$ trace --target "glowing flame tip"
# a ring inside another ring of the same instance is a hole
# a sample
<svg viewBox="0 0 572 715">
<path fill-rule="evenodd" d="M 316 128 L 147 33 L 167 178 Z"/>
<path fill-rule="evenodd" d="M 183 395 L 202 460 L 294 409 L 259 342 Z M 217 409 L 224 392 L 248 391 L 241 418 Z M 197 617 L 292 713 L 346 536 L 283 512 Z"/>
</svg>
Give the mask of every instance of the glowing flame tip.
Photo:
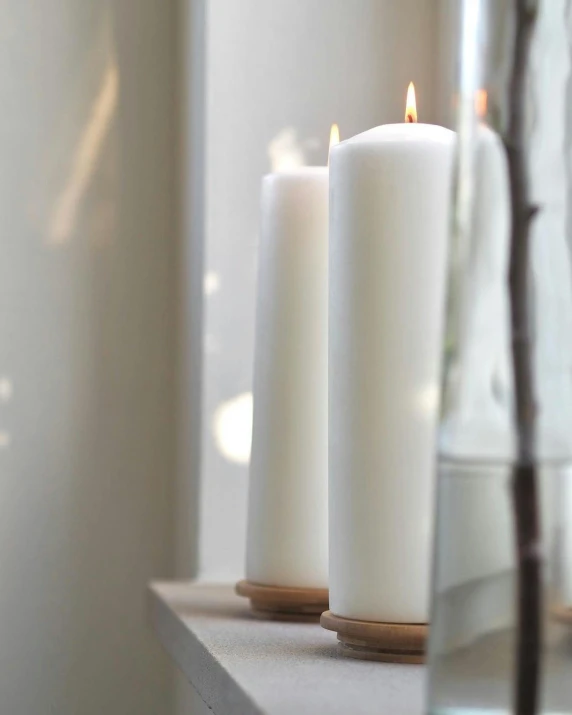
<svg viewBox="0 0 572 715">
<path fill-rule="evenodd" d="M 340 140 L 340 136 L 339 129 L 337 123 L 333 123 L 331 127 L 330 136 L 329 148 L 331 149 L 335 145 L 339 144 Z"/>
<path fill-rule="evenodd" d="M 406 100 L 405 121 L 407 123 L 417 123 L 417 112 L 416 103 L 415 88 L 413 82 L 410 82 L 408 87 Z"/>
<path fill-rule="evenodd" d="M 487 91 L 483 89 L 478 89 L 475 95 L 475 107 L 477 115 L 480 119 L 484 119 L 487 114 L 487 108 L 488 98 Z"/>
</svg>

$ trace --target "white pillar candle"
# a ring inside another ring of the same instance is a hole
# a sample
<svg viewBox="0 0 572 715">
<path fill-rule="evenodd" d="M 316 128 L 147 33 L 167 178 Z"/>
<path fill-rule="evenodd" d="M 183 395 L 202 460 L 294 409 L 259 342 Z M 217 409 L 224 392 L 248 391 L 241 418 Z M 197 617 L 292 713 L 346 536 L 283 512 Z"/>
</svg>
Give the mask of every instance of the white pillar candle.
<svg viewBox="0 0 572 715">
<path fill-rule="evenodd" d="M 442 127 L 419 124 L 398 124 L 378 127 L 334 147 L 330 160 L 330 409 L 329 413 L 330 515 L 330 609 L 339 616 L 380 622 L 427 622 L 428 612 L 434 482 L 435 443 L 446 260 L 446 241 L 454 133 Z"/>
<path fill-rule="evenodd" d="M 254 378 L 254 415 L 250 478 L 246 577 L 249 581 L 260 584 L 293 587 L 326 588 L 328 583 L 327 482 L 327 351 L 328 171 L 326 167 L 306 167 L 266 176 L 263 180 L 261 208 L 262 214 Z"/>
</svg>

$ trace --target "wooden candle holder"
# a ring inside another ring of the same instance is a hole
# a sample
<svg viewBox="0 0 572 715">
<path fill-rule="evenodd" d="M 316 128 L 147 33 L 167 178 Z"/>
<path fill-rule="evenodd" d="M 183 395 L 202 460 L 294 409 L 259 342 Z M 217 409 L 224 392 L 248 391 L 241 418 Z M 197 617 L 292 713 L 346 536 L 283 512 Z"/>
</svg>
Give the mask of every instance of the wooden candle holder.
<svg viewBox="0 0 572 715">
<path fill-rule="evenodd" d="M 320 616 L 328 607 L 329 594 L 327 589 L 269 586 L 242 580 L 237 583 L 235 589 L 237 594 L 250 599 L 252 613 L 257 617 L 269 620 L 305 622 L 319 622 Z"/>
<path fill-rule="evenodd" d="M 331 611 L 327 611 L 322 614 L 320 621 L 322 628 L 337 632 L 341 650 L 344 656 L 365 660 L 398 663 L 419 664 L 425 662 L 425 651 L 428 629 L 427 624 L 408 624 L 372 622 L 345 618 L 335 615 Z"/>
</svg>

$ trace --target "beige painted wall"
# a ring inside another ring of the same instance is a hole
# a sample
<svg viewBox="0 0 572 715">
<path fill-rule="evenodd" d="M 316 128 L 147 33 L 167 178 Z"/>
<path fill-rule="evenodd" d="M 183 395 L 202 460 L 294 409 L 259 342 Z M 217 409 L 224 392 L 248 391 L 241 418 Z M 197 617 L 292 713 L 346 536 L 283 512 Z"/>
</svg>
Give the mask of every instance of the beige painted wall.
<svg viewBox="0 0 572 715">
<path fill-rule="evenodd" d="M 173 3 L 165 0 L 50 0 L 39 3 L 5 0 L 0 7 L 0 382 L 0 712 L 7 715 L 156 715 L 170 712 L 172 669 L 145 624 L 145 585 L 152 576 L 168 577 L 172 569 L 175 323 L 175 252 L 173 217 L 174 160 Z"/>
</svg>

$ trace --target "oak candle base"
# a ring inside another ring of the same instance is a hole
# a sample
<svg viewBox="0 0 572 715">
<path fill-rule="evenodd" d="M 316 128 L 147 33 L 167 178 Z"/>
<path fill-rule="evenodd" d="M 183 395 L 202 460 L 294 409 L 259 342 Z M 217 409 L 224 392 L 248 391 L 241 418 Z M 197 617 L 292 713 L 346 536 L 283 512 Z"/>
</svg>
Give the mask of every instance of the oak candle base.
<svg viewBox="0 0 572 715">
<path fill-rule="evenodd" d="M 329 607 L 329 595 L 327 589 L 300 588 L 272 586 L 253 583 L 243 579 L 237 583 L 235 589 L 237 594 L 249 598 L 252 612 L 256 616 L 268 620 L 307 622 L 318 622 L 322 613 Z"/>
<path fill-rule="evenodd" d="M 337 633 L 342 653 L 346 656 L 365 660 L 395 663 L 422 664 L 425 660 L 425 650 L 428 628 L 427 624 L 410 624 L 373 622 L 344 618 L 336 615 L 328 610 L 322 614 L 320 621 L 323 628 Z"/>
</svg>

